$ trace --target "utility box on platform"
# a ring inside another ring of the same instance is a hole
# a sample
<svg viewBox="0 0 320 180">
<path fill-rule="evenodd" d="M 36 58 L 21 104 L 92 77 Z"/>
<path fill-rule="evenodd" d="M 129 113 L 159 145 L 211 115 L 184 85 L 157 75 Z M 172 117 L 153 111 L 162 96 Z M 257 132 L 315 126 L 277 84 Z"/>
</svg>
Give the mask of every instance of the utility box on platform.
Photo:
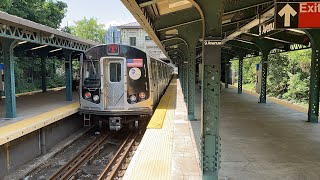
<svg viewBox="0 0 320 180">
<path fill-rule="evenodd" d="M 255 85 L 256 93 L 260 94 L 261 90 L 261 86 L 262 74 L 262 64 L 256 64 L 256 83 Z"/>
</svg>

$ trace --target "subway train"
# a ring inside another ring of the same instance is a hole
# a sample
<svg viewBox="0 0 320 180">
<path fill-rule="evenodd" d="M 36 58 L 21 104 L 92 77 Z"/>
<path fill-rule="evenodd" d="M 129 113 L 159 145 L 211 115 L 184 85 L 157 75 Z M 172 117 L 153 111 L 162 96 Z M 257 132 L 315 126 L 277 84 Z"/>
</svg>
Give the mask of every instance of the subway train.
<svg viewBox="0 0 320 180">
<path fill-rule="evenodd" d="M 174 66 L 152 57 L 143 51 L 131 46 L 119 44 L 109 44 L 92 47 L 85 52 L 80 59 L 80 83 L 79 87 L 80 95 L 80 112 L 83 116 L 85 126 L 89 126 L 97 121 L 100 126 L 104 124 L 109 126 L 110 130 L 119 130 L 124 126 L 128 126 L 131 128 L 139 127 L 140 116 L 152 115 L 154 109 L 170 82 L 173 76 Z"/>
</svg>

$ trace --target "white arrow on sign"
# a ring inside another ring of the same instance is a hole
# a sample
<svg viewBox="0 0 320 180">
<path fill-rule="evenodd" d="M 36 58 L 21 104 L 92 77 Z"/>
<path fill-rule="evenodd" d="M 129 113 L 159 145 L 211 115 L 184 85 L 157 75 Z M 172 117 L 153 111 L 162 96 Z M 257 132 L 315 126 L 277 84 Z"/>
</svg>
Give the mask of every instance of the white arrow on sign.
<svg viewBox="0 0 320 180">
<path fill-rule="evenodd" d="M 297 12 L 288 4 L 287 4 L 283 7 L 284 8 L 280 10 L 278 14 L 281 17 L 285 16 L 284 23 L 284 27 L 290 27 L 291 21 L 290 22 L 291 16 L 293 17 L 297 15 Z"/>
</svg>

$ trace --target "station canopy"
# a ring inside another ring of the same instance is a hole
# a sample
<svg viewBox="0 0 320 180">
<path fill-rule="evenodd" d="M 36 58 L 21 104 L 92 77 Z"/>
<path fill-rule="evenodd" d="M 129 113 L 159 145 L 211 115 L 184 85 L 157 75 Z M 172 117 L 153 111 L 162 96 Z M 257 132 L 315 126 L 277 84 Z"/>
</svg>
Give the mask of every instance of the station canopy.
<svg viewBox="0 0 320 180">
<path fill-rule="evenodd" d="M 222 51 L 223 57 L 231 59 L 237 56 L 239 52 L 245 52 L 245 56 L 256 56 L 261 54 L 261 50 L 255 45 L 255 41 L 263 39 L 266 42 L 272 44 L 273 48 L 272 53 L 282 52 L 308 48 L 310 47 L 310 40 L 304 31 L 292 29 L 275 30 L 274 25 L 275 2 L 268 0 L 224 0 L 224 12 L 213 12 L 221 14 L 222 24 L 222 39 L 223 44 Z M 121 0 L 124 4 L 166 55 L 174 61 L 181 59 L 182 54 L 180 46 L 185 45 L 180 35 L 182 31 L 190 29 L 189 33 L 192 33 L 192 26 L 197 25 L 202 27 L 202 16 L 199 12 L 199 8 L 195 6 L 192 0 Z M 197 47 L 197 57 L 201 57 L 201 37 L 200 35 Z M 205 0 L 205 5 L 215 7 L 215 1 Z M 205 11 L 203 16 L 206 17 Z"/>
</svg>

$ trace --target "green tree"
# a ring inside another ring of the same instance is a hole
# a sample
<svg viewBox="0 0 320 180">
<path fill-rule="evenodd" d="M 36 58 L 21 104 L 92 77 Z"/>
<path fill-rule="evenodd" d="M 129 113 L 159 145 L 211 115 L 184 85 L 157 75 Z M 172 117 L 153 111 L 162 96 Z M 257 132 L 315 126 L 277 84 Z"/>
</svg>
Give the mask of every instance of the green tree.
<svg viewBox="0 0 320 180">
<path fill-rule="evenodd" d="M 85 39 L 89 39 L 98 42 L 103 43 L 104 41 L 104 37 L 106 33 L 106 31 L 103 24 L 99 24 L 95 18 L 91 18 L 89 19 L 85 18 L 81 20 L 75 22 L 75 26 L 71 27 L 71 33 L 77 36 Z"/>
<path fill-rule="evenodd" d="M 1 0 L 0 6 L 0 10 L 3 11 L 7 11 L 11 5 L 12 4 L 12 0 Z"/>
<path fill-rule="evenodd" d="M 0 10 L 4 11 L 10 14 L 14 15 L 48 26 L 53 28 L 57 28 L 60 26 L 61 22 L 65 15 L 67 8 L 67 4 L 61 1 L 45 0 L 2 0 L 0 1 L 5 1 L 0 3 Z"/>
<path fill-rule="evenodd" d="M 276 97 L 281 99 L 285 99 L 293 102 L 306 104 L 308 102 L 308 98 L 310 79 L 311 55 L 311 49 L 304 50 L 300 50 L 296 51 L 277 54 L 273 54 L 269 55 L 268 62 L 268 72 L 267 89 L 268 95 Z M 244 60 L 243 69 L 243 85 L 244 89 L 253 90 L 255 85 L 256 77 L 255 65 L 260 62 L 261 58 L 259 57 L 255 57 L 253 58 L 249 58 Z M 238 61 L 234 61 L 232 64 L 233 71 L 237 73 L 238 69 Z"/>
<path fill-rule="evenodd" d="M 289 73 L 289 65 L 290 63 L 287 54 L 280 54 L 279 53 L 275 54 L 269 55 L 268 60 L 268 74 L 267 87 L 269 87 L 267 90 L 269 95 L 276 97 L 281 98 L 284 93 L 288 91 L 287 90 L 289 78 L 288 71 Z"/>
</svg>

